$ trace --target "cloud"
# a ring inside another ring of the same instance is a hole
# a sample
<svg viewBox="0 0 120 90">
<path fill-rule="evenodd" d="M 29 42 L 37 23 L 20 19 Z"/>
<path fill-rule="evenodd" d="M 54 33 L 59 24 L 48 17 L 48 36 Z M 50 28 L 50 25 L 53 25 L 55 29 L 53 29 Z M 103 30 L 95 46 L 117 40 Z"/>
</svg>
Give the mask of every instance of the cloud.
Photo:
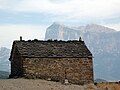
<svg viewBox="0 0 120 90">
<path fill-rule="evenodd" d="M 83 23 L 89 22 L 87 23 L 97 23 L 99 24 L 108 22 L 105 20 L 109 20 L 114 18 L 118 18 L 120 15 L 120 9 L 119 11 L 120 5 L 120 0 L 86 0 L 0 0 L 0 10 L 7 12 L 14 13 L 17 15 L 16 13 L 20 14 L 23 13 L 39 13 L 40 17 L 41 16 L 48 16 L 47 20 L 56 21 L 65 22 L 65 23 L 69 21 L 69 22 L 76 23 L 76 22 L 78 23 L 82 22 Z M 45 20 L 46 17 L 43 19 Z M 42 18 L 41 20 L 43 20 Z"/>
<path fill-rule="evenodd" d="M 116 17 L 117 19 L 120 15 L 120 0 L 82 0 L 0 0 L 0 11 L 9 12 L 8 14 L 9 14 L 8 16 L 4 17 L 1 23 L 4 21 L 6 23 L 11 23 L 13 20 L 15 24 L 16 23 L 30 23 L 32 24 L 41 20 L 42 24 L 44 22 L 49 23 L 47 22 L 61 21 L 59 22 L 71 23 L 71 21 L 73 26 L 73 23 L 99 23 L 110 24 L 113 22 L 113 18 L 114 20 L 114 26 L 118 27 L 117 26 L 119 21 L 117 23 L 115 19 Z M 5 27 L 5 25 L 4 25 L 0 27 L 3 27 L 6 29 L 9 27 L 8 30 L 12 29 L 14 27 L 16 28 L 16 29 L 21 27 L 25 29 L 29 27 L 22 25 L 18 25 L 15 27 L 13 24 L 13 26 L 8 25 L 6 28 Z M 12 13 L 15 14 L 10 16 L 9 16 L 11 12 Z M 23 14 L 28 16 L 22 16 Z M 36 14 L 37 12 L 37 16 Z M 111 19 L 112 21 L 110 21 Z M 29 29 L 31 29 L 30 27 Z M 18 31 L 17 29 L 16 31 Z M 40 16 L 42 17 L 39 17 Z M 6 20 L 8 21 L 5 21 Z"/>
<path fill-rule="evenodd" d="M 46 26 L 33 25 L 29 25 L 15 24 L 6 24 L 2 25 L 1 23 L 0 28 L 0 33 L 1 31 L 0 36 L 1 36 L 0 41 L 0 47 L 3 46 L 10 48 L 12 44 L 13 41 L 15 40 L 19 40 L 19 37 L 22 36 L 24 40 L 27 40 L 32 39 L 30 40 L 35 39 L 39 39 L 43 40 L 44 38 L 45 33 L 46 29 Z"/>
<path fill-rule="evenodd" d="M 56 3 L 56 1 L 54 0 L 19 0 L 21 1 L 17 0 L 0 0 L 0 3 L 1 9 L 10 9 L 11 11 L 26 12 L 43 12 L 52 14 L 57 15 L 63 15 L 70 16 L 67 18 L 75 18 L 73 17 L 77 18 L 80 17 L 78 18 L 87 17 L 100 17 L 102 18 L 110 16 L 110 17 L 119 15 L 120 13 L 120 9 L 119 11 L 120 5 L 120 0 L 108 0 L 110 1 L 104 0 L 64 0 L 63 2 L 63 0 Z"/>
</svg>

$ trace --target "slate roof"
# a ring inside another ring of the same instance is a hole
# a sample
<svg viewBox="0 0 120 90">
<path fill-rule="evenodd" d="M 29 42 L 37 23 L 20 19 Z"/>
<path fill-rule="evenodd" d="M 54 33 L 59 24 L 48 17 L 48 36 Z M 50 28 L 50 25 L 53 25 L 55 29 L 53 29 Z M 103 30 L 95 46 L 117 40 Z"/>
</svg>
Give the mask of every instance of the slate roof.
<svg viewBox="0 0 120 90">
<path fill-rule="evenodd" d="M 13 53 L 14 55 L 13 51 L 14 53 L 13 49 L 16 48 L 18 52 L 19 52 L 21 56 L 26 57 L 92 57 L 92 53 L 89 51 L 84 42 L 85 41 L 14 41 L 11 53 L 11 57 Z"/>
</svg>

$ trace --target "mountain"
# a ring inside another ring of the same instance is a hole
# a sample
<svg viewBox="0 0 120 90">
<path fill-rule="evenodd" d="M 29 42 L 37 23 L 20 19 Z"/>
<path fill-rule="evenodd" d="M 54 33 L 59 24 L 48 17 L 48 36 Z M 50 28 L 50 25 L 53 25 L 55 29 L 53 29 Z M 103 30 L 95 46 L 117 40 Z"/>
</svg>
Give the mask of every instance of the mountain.
<svg viewBox="0 0 120 90">
<path fill-rule="evenodd" d="M 119 72 L 120 64 L 120 39 L 119 41 L 120 36 L 120 32 L 110 28 L 99 25 L 93 24 L 89 24 L 85 26 L 73 27 L 68 27 L 62 24 L 57 23 L 53 23 L 52 25 L 47 28 L 45 36 L 45 40 L 51 39 L 64 40 L 78 40 L 80 36 L 85 42 L 88 47 L 93 54 L 94 60 L 94 77 L 97 78 L 102 78 L 106 80 L 120 80 L 120 70 Z"/>
<path fill-rule="evenodd" d="M 1 71 L 0 72 L 0 79 L 7 79 L 9 76 L 9 72 Z"/>
<path fill-rule="evenodd" d="M 1 47 L 0 50 L 0 71 L 8 71 L 6 72 L 10 71 L 9 57 L 10 53 L 10 49 L 9 49 L 5 47 Z"/>
<path fill-rule="evenodd" d="M 52 39 L 65 40 L 78 39 L 78 38 L 80 35 L 80 34 L 79 30 L 74 29 L 70 28 L 58 23 L 54 23 L 49 27 L 48 27 L 45 35 L 45 39 Z"/>
<path fill-rule="evenodd" d="M 102 79 L 96 79 L 93 81 L 97 83 L 104 82 L 108 82 L 106 80 Z"/>
</svg>

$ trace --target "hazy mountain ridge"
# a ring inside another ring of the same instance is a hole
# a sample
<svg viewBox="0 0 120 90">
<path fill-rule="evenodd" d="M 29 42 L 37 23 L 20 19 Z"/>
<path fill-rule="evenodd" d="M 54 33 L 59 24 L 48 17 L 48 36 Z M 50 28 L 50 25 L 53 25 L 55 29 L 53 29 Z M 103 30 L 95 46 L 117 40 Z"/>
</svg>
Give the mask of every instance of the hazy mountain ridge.
<svg viewBox="0 0 120 90">
<path fill-rule="evenodd" d="M 0 71 L 0 79 L 7 79 L 9 76 L 9 72 L 4 71 Z"/>
<path fill-rule="evenodd" d="M 99 33 L 103 32 L 108 33 L 112 32 L 116 32 L 116 30 L 100 25 L 94 24 L 88 24 L 85 26 L 83 26 L 75 27 L 79 30 L 88 31 L 96 33 L 94 32 L 101 32 Z"/>
<path fill-rule="evenodd" d="M 75 38 L 75 39 L 78 39 L 78 34 L 76 34 L 76 33 L 80 33 L 79 30 L 76 29 L 70 28 L 64 25 L 62 25 L 58 23 L 54 23 L 50 27 L 48 27 L 45 35 L 45 39 L 58 39 L 58 40 L 68 40 L 68 39 L 74 39 Z M 67 37 L 65 37 L 66 35 Z M 69 35 L 68 32 L 69 32 Z M 76 33 L 73 32 L 76 32 Z M 76 36 L 75 35 L 76 35 Z M 74 38 L 73 37 L 74 37 Z M 76 37 L 76 38 L 75 37 Z"/>
<path fill-rule="evenodd" d="M 9 61 L 10 49 L 9 49 L 5 47 L 1 47 L 0 50 L 0 71 L 9 71 L 10 67 L 9 66 Z"/>
<path fill-rule="evenodd" d="M 53 23 L 52 25 L 48 27 L 46 32 L 45 39 L 45 40 L 50 39 L 67 40 L 78 40 L 81 35 L 82 38 L 85 42 L 88 47 L 93 54 L 94 58 L 94 64 L 95 78 L 102 78 L 108 80 L 120 80 L 120 74 L 119 70 L 120 66 L 120 59 L 119 61 L 120 55 L 120 39 L 119 41 L 120 36 L 120 32 L 117 31 L 113 29 L 99 25 L 94 24 L 83 26 L 71 28 L 64 25 L 62 25 L 58 23 Z"/>
</svg>

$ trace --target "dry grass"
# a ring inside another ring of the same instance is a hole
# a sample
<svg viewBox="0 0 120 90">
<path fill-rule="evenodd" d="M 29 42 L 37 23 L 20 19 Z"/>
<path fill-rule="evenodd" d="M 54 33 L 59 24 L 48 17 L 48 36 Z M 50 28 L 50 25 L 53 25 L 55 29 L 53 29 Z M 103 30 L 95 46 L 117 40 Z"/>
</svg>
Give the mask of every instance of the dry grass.
<svg viewBox="0 0 120 90">
<path fill-rule="evenodd" d="M 111 83 L 107 82 L 109 83 L 100 83 L 96 86 L 99 88 L 101 89 L 99 90 L 120 90 L 120 83 Z"/>
<path fill-rule="evenodd" d="M 120 82 L 119 84 L 117 83 L 98 83 L 97 85 L 91 84 L 81 86 L 79 85 L 71 85 L 73 84 L 69 85 L 64 85 L 58 82 L 54 82 L 42 80 L 38 79 L 40 80 L 35 79 L 37 80 L 29 79 L 8 79 L 4 80 L 0 80 L 0 90 L 120 90 Z"/>
</svg>

